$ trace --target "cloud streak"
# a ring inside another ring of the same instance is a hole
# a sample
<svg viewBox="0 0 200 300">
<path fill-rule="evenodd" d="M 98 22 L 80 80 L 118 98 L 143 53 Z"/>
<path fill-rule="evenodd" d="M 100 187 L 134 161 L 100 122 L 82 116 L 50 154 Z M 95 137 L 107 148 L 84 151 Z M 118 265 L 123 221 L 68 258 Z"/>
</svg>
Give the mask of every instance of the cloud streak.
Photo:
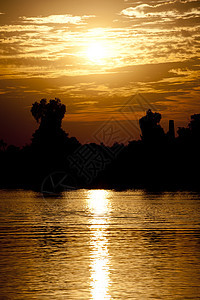
<svg viewBox="0 0 200 300">
<path fill-rule="evenodd" d="M 27 16 L 20 17 L 21 21 L 25 23 L 38 24 L 70 24 L 72 25 L 85 24 L 87 19 L 96 17 L 93 15 L 75 16 L 68 14 L 64 14 L 66 15 L 52 15 L 45 17 L 25 17 Z"/>
<path fill-rule="evenodd" d="M 200 11 L 199 10 L 200 6 L 199 1 L 182 1 L 178 0 L 176 1 L 170 1 L 155 5 L 143 4 L 138 5 L 134 7 L 129 7 L 123 10 L 122 10 L 120 14 L 131 18 L 162 18 L 169 19 L 179 18 L 182 17 L 187 18 L 196 17 L 200 15 Z"/>
</svg>

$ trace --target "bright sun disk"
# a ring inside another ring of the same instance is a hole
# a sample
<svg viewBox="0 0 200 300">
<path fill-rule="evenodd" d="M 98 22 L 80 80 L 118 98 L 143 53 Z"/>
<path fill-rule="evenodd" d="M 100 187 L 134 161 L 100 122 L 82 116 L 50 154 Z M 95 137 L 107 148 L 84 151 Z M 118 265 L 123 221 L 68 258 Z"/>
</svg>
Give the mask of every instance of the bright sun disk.
<svg viewBox="0 0 200 300">
<path fill-rule="evenodd" d="M 98 42 L 94 42 L 89 45 L 87 51 L 87 57 L 93 62 L 99 64 L 103 63 L 103 59 L 107 58 L 106 57 L 106 50 L 104 45 L 103 44 L 103 43 Z"/>
</svg>

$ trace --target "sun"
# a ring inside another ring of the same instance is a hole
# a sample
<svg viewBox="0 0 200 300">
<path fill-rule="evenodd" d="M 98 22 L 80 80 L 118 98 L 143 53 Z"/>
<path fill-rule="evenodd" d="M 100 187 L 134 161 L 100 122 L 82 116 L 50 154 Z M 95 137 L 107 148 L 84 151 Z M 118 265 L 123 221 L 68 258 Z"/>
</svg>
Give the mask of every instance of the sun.
<svg viewBox="0 0 200 300">
<path fill-rule="evenodd" d="M 107 53 L 105 45 L 104 46 L 103 42 L 94 42 L 90 43 L 87 49 L 87 56 L 90 61 L 96 64 L 104 64 L 105 60 L 106 56 L 107 58 Z"/>
</svg>

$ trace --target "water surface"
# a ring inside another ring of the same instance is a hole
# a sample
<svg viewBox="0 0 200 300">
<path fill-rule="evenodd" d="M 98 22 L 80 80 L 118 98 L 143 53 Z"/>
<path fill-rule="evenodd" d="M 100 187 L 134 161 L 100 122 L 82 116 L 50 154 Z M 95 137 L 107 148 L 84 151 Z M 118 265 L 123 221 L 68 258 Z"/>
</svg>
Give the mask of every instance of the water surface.
<svg viewBox="0 0 200 300">
<path fill-rule="evenodd" d="M 0 191 L 0 238 L 1 242 L 0 255 L 0 299 L 78 299 L 94 299 L 199 299 L 200 291 L 200 196 L 196 193 L 186 192 L 164 193 L 148 193 L 144 191 L 132 191 L 120 192 L 105 190 L 82 190 L 65 192 L 59 197 L 44 198 L 41 194 L 30 191 Z"/>
</svg>

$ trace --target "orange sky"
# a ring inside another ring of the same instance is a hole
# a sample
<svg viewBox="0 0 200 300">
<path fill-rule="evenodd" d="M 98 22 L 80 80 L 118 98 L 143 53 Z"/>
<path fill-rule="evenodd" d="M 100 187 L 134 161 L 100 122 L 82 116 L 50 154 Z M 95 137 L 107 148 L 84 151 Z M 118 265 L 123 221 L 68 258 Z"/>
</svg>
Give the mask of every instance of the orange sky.
<svg viewBox="0 0 200 300">
<path fill-rule="evenodd" d="M 175 119 L 176 127 L 182 125 L 186 126 L 191 114 L 200 112 L 199 91 L 199 75 L 200 5 L 199 1 L 164 1 L 160 0 L 154 1 L 104 0 L 100 1 L 78 0 L 69 1 L 61 0 L 50 2 L 46 0 L 40 1 L 8 0 L 1 3 L 0 10 L 0 31 L 1 39 L 0 62 L 1 66 L 0 89 L 0 138 L 4 138 L 6 142 L 21 145 L 30 142 L 31 135 L 37 126 L 30 113 L 30 108 L 32 103 L 44 97 L 48 99 L 58 97 L 67 107 L 67 113 L 62 126 L 71 136 L 75 136 L 82 142 L 95 141 L 96 134 L 104 125 L 109 123 L 120 130 L 125 136 L 125 140 L 139 138 L 138 120 L 149 107 L 161 113 L 163 126 L 167 129 L 168 119 Z M 120 137 L 116 136 L 116 140 L 123 141 Z"/>
</svg>

